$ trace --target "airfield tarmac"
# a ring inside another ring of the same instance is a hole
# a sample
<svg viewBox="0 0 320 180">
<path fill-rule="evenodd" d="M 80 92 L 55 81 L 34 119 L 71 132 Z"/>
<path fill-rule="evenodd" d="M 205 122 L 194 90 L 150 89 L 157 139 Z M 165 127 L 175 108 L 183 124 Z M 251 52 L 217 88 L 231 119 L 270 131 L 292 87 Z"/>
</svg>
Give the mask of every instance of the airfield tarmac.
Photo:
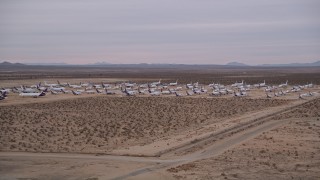
<svg viewBox="0 0 320 180">
<path fill-rule="evenodd" d="M 319 115 L 320 101 L 318 96 L 309 97 L 299 100 L 296 93 L 285 96 L 267 99 L 262 91 L 254 89 L 250 96 L 238 98 L 230 96 L 210 97 L 204 95 L 192 97 L 177 97 L 173 96 L 161 97 L 125 97 L 121 95 L 106 96 L 101 94 L 74 96 L 69 94 L 49 95 L 42 98 L 23 98 L 9 94 L 8 101 L 0 103 L 1 119 L 0 169 L 1 179 L 258 179 L 320 179 L 320 133 Z M 319 92 L 318 86 L 311 90 Z M 13 81 L 5 83 L 16 83 Z"/>
</svg>

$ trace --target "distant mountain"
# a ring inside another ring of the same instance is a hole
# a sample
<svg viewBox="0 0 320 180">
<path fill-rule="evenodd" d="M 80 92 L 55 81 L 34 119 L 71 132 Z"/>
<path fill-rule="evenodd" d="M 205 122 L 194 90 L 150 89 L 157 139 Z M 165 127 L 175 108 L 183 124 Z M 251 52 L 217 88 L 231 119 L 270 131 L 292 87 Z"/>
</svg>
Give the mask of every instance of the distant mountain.
<svg viewBox="0 0 320 180">
<path fill-rule="evenodd" d="M 317 62 L 309 63 L 297 63 L 281 64 L 263 64 L 258 66 L 265 66 L 280 67 L 307 67 L 316 66 L 320 66 L 320 61 L 315 61 Z"/>
<path fill-rule="evenodd" d="M 243 63 L 235 62 L 230 62 L 225 65 L 227 66 L 250 66 L 248 65 Z"/>
<path fill-rule="evenodd" d="M 92 64 L 88 64 L 86 65 L 91 65 L 95 66 L 102 65 L 102 66 L 107 65 L 111 65 L 112 63 L 107 62 L 103 61 L 101 62 L 97 62 Z"/>
<path fill-rule="evenodd" d="M 19 63 L 11 63 L 7 61 L 3 61 L 5 62 L 0 63 L 0 66 L 27 66 L 25 64 Z"/>
<path fill-rule="evenodd" d="M 66 63 L 26 63 L 26 65 L 30 65 L 39 66 L 37 65 L 42 66 L 61 66 L 70 65 Z"/>
</svg>

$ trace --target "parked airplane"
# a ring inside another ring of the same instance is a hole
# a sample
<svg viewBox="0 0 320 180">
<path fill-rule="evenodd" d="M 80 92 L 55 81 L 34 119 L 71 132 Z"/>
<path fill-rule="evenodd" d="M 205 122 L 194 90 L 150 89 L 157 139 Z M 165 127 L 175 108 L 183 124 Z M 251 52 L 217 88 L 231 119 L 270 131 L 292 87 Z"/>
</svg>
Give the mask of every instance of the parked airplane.
<svg viewBox="0 0 320 180">
<path fill-rule="evenodd" d="M 95 94 L 96 90 L 89 90 L 86 88 L 85 87 L 85 92 L 88 94 Z"/>
<path fill-rule="evenodd" d="M 161 92 L 159 91 L 154 91 L 152 92 L 149 88 L 149 94 L 152 96 L 160 96 Z"/>
<path fill-rule="evenodd" d="M 45 96 L 46 95 L 45 92 L 40 92 L 42 93 L 20 93 L 19 96 L 26 97 L 32 97 L 36 98 L 41 96 Z"/>
<path fill-rule="evenodd" d="M 68 83 L 60 83 L 60 81 L 58 79 L 57 82 L 59 86 L 64 86 L 62 87 L 68 86 Z"/>
<path fill-rule="evenodd" d="M 157 82 L 152 82 L 151 85 L 156 85 L 156 86 L 161 84 L 161 79 Z"/>
<path fill-rule="evenodd" d="M 221 96 L 221 93 L 218 91 L 213 91 L 211 94 L 211 95 L 216 96 Z"/>
<path fill-rule="evenodd" d="M 102 93 L 103 92 L 98 89 L 96 89 L 96 91 L 99 95 L 100 94 Z"/>
<path fill-rule="evenodd" d="M 22 92 L 25 93 L 35 93 L 39 91 L 36 89 L 31 88 L 21 87 L 23 88 Z"/>
<path fill-rule="evenodd" d="M 58 95 L 58 92 L 51 90 L 51 94 L 56 95 Z"/>
<path fill-rule="evenodd" d="M 61 90 L 61 92 L 63 92 L 65 94 L 67 94 L 71 92 L 68 90 Z"/>
<path fill-rule="evenodd" d="M 173 83 L 169 83 L 170 86 L 174 86 L 178 85 L 178 80 L 175 80 L 177 81 Z"/>
<path fill-rule="evenodd" d="M 61 92 L 66 89 L 63 87 L 51 87 L 50 90 L 57 91 L 57 92 Z"/>
<path fill-rule="evenodd" d="M 132 90 L 128 90 L 127 88 L 124 88 L 124 93 L 128 96 L 135 96 L 136 94 L 136 92 Z"/>
<path fill-rule="evenodd" d="M 81 92 L 72 90 L 72 93 L 75 95 L 81 95 Z"/>
<path fill-rule="evenodd" d="M 80 82 L 80 86 L 83 87 L 87 87 L 91 85 L 88 83 L 84 83 Z"/>
<path fill-rule="evenodd" d="M 2 92 L 0 90 L 0 96 L 5 97 L 3 98 L 7 97 L 7 92 L 6 91 Z"/>
<path fill-rule="evenodd" d="M 267 86 L 265 82 L 265 79 L 263 83 L 259 83 L 259 87 L 266 87 Z"/>
<path fill-rule="evenodd" d="M 47 81 L 44 81 L 44 86 L 47 87 L 51 87 L 60 86 L 57 84 L 48 84 Z"/>
<path fill-rule="evenodd" d="M 2 100 L 6 99 L 7 95 L 5 94 L 7 94 L 6 90 L 5 92 L 1 92 L 0 90 L 0 100 Z"/>
<path fill-rule="evenodd" d="M 171 94 L 172 94 L 169 88 L 169 90 L 162 90 L 161 88 L 161 94 L 168 94 L 166 95 Z"/>
<path fill-rule="evenodd" d="M 8 95 L 10 91 L 11 93 L 11 89 L 6 89 L 2 88 L 0 91 L 0 93 L 2 93 L 6 92 Z"/>
<path fill-rule="evenodd" d="M 237 82 L 231 85 L 233 87 L 243 86 L 244 84 L 244 82 L 243 79 L 241 83 L 239 83 Z"/>
<path fill-rule="evenodd" d="M 313 88 L 314 84 L 313 86 L 313 83 L 308 84 L 304 85 L 305 88 Z"/>
<path fill-rule="evenodd" d="M 279 88 L 287 87 L 288 85 L 288 81 L 287 79 L 286 83 L 281 84 L 280 83 Z"/>
<path fill-rule="evenodd" d="M 78 89 L 83 87 L 80 85 L 72 85 L 68 83 L 68 86 L 71 88 Z"/>
</svg>

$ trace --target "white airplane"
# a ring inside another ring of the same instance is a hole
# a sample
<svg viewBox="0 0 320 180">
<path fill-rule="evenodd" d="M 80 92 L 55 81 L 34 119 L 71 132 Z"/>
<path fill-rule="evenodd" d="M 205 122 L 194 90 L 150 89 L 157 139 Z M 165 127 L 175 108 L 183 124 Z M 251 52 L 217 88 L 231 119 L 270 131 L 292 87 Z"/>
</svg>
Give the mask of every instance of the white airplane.
<svg viewBox="0 0 320 180">
<path fill-rule="evenodd" d="M 80 82 L 80 86 L 83 87 L 87 87 L 91 85 L 88 83 L 84 83 Z"/>
<path fill-rule="evenodd" d="M 68 83 L 60 83 L 60 81 L 58 79 L 57 82 L 59 86 L 64 86 L 62 87 L 68 86 Z"/>
<path fill-rule="evenodd" d="M 7 97 L 7 92 L 6 91 L 2 92 L 0 90 L 0 96 L 5 97 Z"/>
<path fill-rule="evenodd" d="M 7 92 L 5 91 L 6 92 L 1 92 L 0 90 L 0 100 L 3 100 L 7 98 Z"/>
<path fill-rule="evenodd" d="M 81 95 L 81 92 L 80 91 L 76 91 L 72 90 L 72 93 L 75 95 Z"/>
<path fill-rule="evenodd" d="M 173 83 L 169 83 L 169 86 L 174 86 L 178 85 L 178 80 L 175 80 L 177 81 Z"/>
<path fill-rule="evenodd" d="M 6 92 L 8 95 L 11 91 L 11 89 L 6 89 L 2 88 L 0 91 L 0 93 L 2 93 Z"/>
<path fill-rule="evenodd" d="M 312 93 L 309 91 L 308 93 L 300 94 L 299 92 L 299 98 L 305 97 L 309 97 L 314 95 L 316 93 Z"/>
<path fill-rule="evenodd" d="M 97 84 L 92 86 L 95 88 L 102 88 L 102 86 Z"/>
<path fill-rule="evenodd" d="M 225 89 L 220 89 L 219 91 L 220 95 L 224 95 L 228 94 L 227 90 Z"/>
<path fill-rule="evenodd" d="M 243 79 L 241 83 L 239 83 L 237 82 L 231 85 L 233 87 L 243 86 L 244 84 L 244 82 Z"/>
<path fill-rule="evenodd" d="M 51 94 L 54 95 L 58 95 L 58 92 L 57 92 L 53 90 L 51 90 Z"/>
<path fill-rule="evenodd" d="M 68 90 L 63 90 L 60 92 L 64 92 L 62 93 L 67 94 L 71 92 Z"/>
<path fill-rule="evenodd" d="M 88 94 L 95 94 L 96 91 L 94 90 L 89 90 L 86 88 L 85 87 L 85 92 Z"/>
<path fill-rule="evenodd" d="M 279 88 L 287 87 L 288 85 L 288 81 L 287 79 L 286 83 L 281 84 L 280 83 Z"/>
<path fill-rule="evenodd" d="M 153 96 L 160 96 L 161 92 L 159 91 L 153 91 L 153 93 L 150 89 L 149 92 L 152 97 Z"/>
<path fill-rule="evenodd" d="M 111 84 L 104 84 L 102 81 L 101 86 L 102 84 L 102 88 L 111 88 Z"/>
<path fill-rule="evenodd" d="M 25 93 L 36 93 L 39 91 L 36 89 L 23 87 L 22 85 L 22 92 Z"/>
<path fill-rule="evenodd" d="M 57 92 L 61 92 L 66 89 L 63 87 L 51 87 L 50 90 L 57 91 Z"/>
<path fill-rule="evenodd" d="M 102 93 L 103 92 L 98 89 L 96 89 L 96 91 L 99 95 L 100 94 Z"/>
<path fill-rule="evenodd" d="M 171 94 L 170 88 L 169 90 L 162 90 L 161 88 L 161 94 L 166 94 L 167 95 Z"/>
<path fill-rule="evenodd" d="M 293 86 L 291 90 L 291 92 L 297 92 L 303 90 L 298 86 Z"/>
<path fill-rule="evenodd" d="M 151 85 L 156 85 L 156 86 L 161 84 L 161 79 L 157 82 L 152 82 Z"/>
<path fill-rule="evenodd" d="M 267 86 L 265 82 L 265 79 L 263 83 L 259 83 L 259 87 L 266 87 Z"/>
<path fill-rule="evenodd" d="M 42 93 L 20 93 L 19 96 L 26 97 L 32 97 L 36 98 L 41 96 L 45 96 L 46 95 L 45 92 L 40 92 Z"/>
<path fill-rule="evenodd" d="M 141 94 L 145 94 L 146 89 L 141 89 L 139 85 L 138 89 L 138 93 Z"/>
<path fill-rule="evenodd" d="M 269 86 L 265 88 L 265 92 L 272 92 L 274 89 L 271 87 Z"/>
<path fill-rule="evenodd" d="M 148 86 L 148 84 L 144 83 L 146 84 L 140 84 L 139 87 L 142 88 L 147 88 Z"/>
<path fill-rule="evenodd" d="M 136 92 L 132 90 L 129 90 L 126 88 L 125 87 L 123 92 L 128 96 L 135 96 L 136 94 Z"/>
<path fill-rule="evenodd" d="M 198 88 L 193 88 L 193 93 L 196 94 L 201 94 L 202 93 L 201 90 L 197 89 Z"/>
<path fill-rule="evenodd" d="M 194 88 L 198 88 L 199 84 L 198 82 L 194 83 L 193 86 Z"/>
<path fill-rule="evenodd" d="M 304 85 L 305 88 L 313 88 L 314 84 L 313 86 L 313 83 L 308 84 Z"/>
<path fill-rule="evenodd" d="M 211 95 L 216 96 L 221 96 L 221 93 L 218 91 L 213 91 L 211 94 Z"/>
<path fill-rule="evenodd" d="M 215 84 L 213 81 L 213 83 L 208 85 L 208 87 L 212 87 L 219 86 L 219 84 Z"/>
<path fill-rule="evenodd" d="M 57 84 L 48 84 L 47 81 L 44 81 L 44 86 L 49 87 L 60 86 Z"/>
<path fill-rule="evenodd" d="M 68 83 L 68 86 L 71 88 L 78 89 L 83 87 L 80 85 L 72 85 Z"/>
</svg>

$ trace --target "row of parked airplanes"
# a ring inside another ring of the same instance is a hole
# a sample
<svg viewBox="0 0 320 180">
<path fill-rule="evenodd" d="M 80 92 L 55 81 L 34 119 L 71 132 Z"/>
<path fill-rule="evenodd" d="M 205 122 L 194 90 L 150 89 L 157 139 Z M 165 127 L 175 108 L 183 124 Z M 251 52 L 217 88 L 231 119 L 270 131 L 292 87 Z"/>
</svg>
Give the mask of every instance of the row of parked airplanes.
<svg viewBox="0 0 320 180">
<path fill-rule="evenodd" d="M 92 94 L 96 93 L 101 94 L 124 94 L 128 96 L 134 96 L 138 94 L 149 94 L 152 96 L 156 96 L 173 94 L 177 96 L 185 96 L 181 92 L 184 88 L 178 85 L 178 81 L 166 84 L 161 82 L 161 79 L 156 82 L 140 84 L 127 82 L 125 83 L 108 84 L 104 83 L 99 84 L 89 83 L 80 83 L 79 85 L 67 83 L 61 83 L 57 80 L 57 84 L 50 84 L 45 81 L 44 84 L 41 83 L 27 87 L 25 86 L 9 88 L 2 88 L 0 91 L 0 100 L 6 99 L 8 92 L 18 93 L 23 97 L 34 97 L 45 96 L 47 92 L 56 95 L 62 93 L 72 93 L 75 95 L 79 95 L 82 93 Z M 247 96 L 249 91 L 253 88 L 263 88 L 266 94 L 267 98 L 270 98 L 278 96 L 282 96 L 292 92 L 298 92 L 304 89 L 314 87 L 313 83 L 308 83 L 305 85 L 292 86 L 292 89 L 287 89 L 288 85 L 288 81 L 277 86 L 269 86 L 265 82 L 252 85 L 248 85 L 243 81 L 232 84 L 228 87 L 219 83 L 214 83 L 207 85 L 209 87 L 201 86 L 198 82 L 194 83 L 185 84 L 186 95 L 189 96 L 199 94 L 207 94 L 209 89 L 213 91 L 208 93 L 214 96 L 219 96 L 231 94 L 235 96 Z M 299 94 L 299 98 L 306 96 L 312 96 L 317 92 L 307 92 L 309 93 Z M 282 89 L 286 87 L 286 90 Z"/>
</svg>

